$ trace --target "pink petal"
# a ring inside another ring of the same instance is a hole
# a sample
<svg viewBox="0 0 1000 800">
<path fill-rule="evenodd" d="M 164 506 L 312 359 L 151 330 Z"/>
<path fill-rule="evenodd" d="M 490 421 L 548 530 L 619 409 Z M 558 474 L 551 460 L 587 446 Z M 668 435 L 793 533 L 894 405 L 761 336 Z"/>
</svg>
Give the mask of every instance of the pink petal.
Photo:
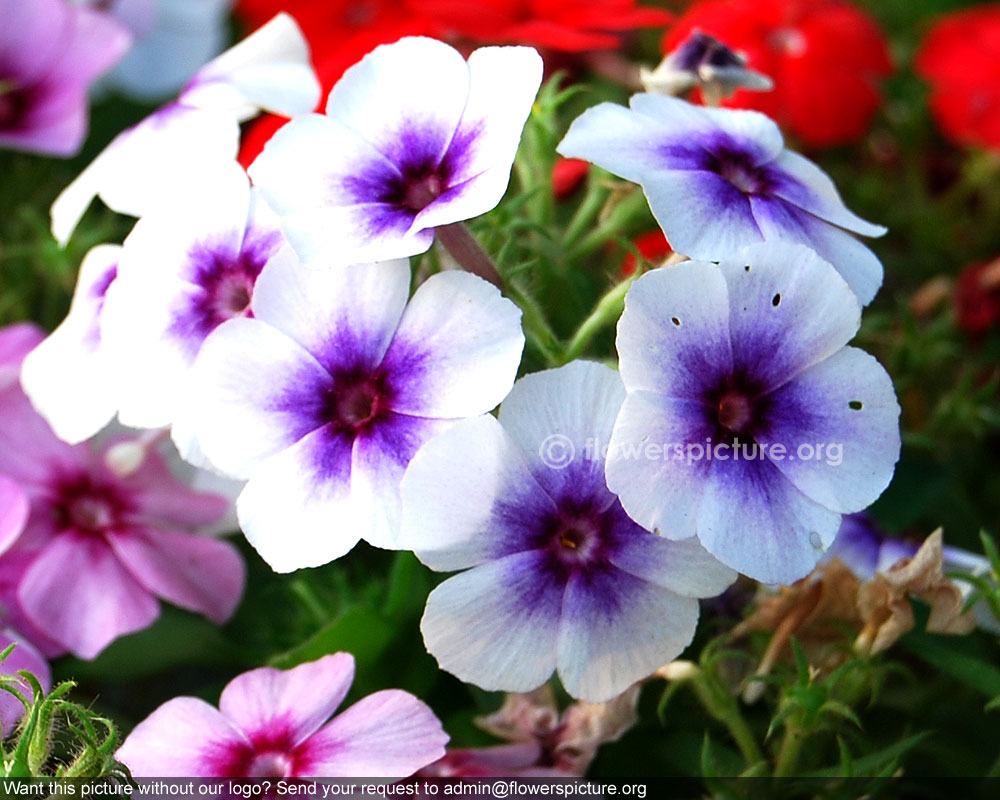
<svg viewBox="0 0 1000 800">
<path fill-rule="evenodd" d="M 245 584 L 245 566 L 236 548 L 226 542 L 198 535 L 171 531 L 131 529 L 107 534 L 107 539 L 118 558 L 135 579 L 153 594 L 183 608 L 200 613 L 220 624 L 229 619 L 239 602 Z"/>
<path fill-rule="evenodd" d="M 346 696 L 354 677 L 354 658 L 348 653 L 336 653 L 286 671 L 265 667 L 253 670 L 236 677 L 223 690 L 219 705 L 221 712 L 255 742 L 265 741 L 287 747 L 289 751 L 312 734 L 330 717 Z"/>
<path fill-rule="evenodd" d="M 297 771 L 300 777 L 406 777 L 442 757 L 449 737 L 430 708 L 409 693 L 398 690 L 385 690 L 360 700 L 306 741 L 296 754 L 298 762 Z"/>
<path fill-rule="evenodd" d="M 42 550 L 26 572 L 18 588 L 18 599 L 30 621 L 44 633 L 81 658 L 92 659 L 117 637 L 145 628 L 155 620 L 159 612 L 158 601 L 125 569 L 103 537 L 72 533 L 61 534 Z"/>
<path fill-rule="evenodd" d="M 31 323 L 20 323 L 0 328 L 0 391 L 16 382 L 20 365 L 26 355 L 44 339 L 44 333 L 38 327 Z"/>
<path fill-rule="evenodd" d="M 118 479 L 131 495 L 136 507 L 133 517 L 136 522 L 142 524 L 161 524 L 166 527 L 197 528 L 210 526 L 226 515 L 231 506 L 231 501 L 221 495 L 194 491 L 172 474 L 167 461 L 161 453 L 150 450 L 139 469 L 124 479 Z"/>
<path fill-rule="evenodd" d="M 27 496 L 18 484 L 0 474 L 0 553 L 6 551 L 13 543 L 21 532 L 27 519 L 29 509 Z"/>
<path fill-rule="evenodd" d="M 51 659 L 66 654 L 66 649 L 38 630 L 25 614 L 17 598 L 18 585 L 38 552 L 22 550 L 19 544 L 16 548 L 4 554 L 0 559 L 0 606 L 3 610 L 3 620 L 7 627 L 16 631 L 28 641 L 45 657 Z"/>
<path fill-rule="evenodd" d="M 128 766 L 134 777 L 222 777 L 233 776 L 252 751 L 250 743 L 214 708 L 203 701 L 192 697 L 179 697 L 166 702 L 135 728 L 116 753 L 116 758 Z"/>
</svg>

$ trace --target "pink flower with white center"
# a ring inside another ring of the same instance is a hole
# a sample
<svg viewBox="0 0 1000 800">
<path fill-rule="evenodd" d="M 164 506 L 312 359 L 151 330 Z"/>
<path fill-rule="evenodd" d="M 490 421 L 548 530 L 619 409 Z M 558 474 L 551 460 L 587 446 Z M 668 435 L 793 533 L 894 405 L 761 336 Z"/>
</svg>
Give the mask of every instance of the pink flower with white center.
<svg viewBox="0 0 1000 800">
<path fill-rule="evenodd" d="M 132 41 L 127 30 L 110 17 L 93 9 L 78 7 L 64 0 L 0 0 L 0 147 L 59 156 L 71 156 L 80 149 L 87 131 L 88 106 L 87 93 L 89 85 L 123 56 Z"/>
<path fill-rule="evenodd" d="M 140 216 L 162 204 L 164 198 L 191 197 L 191 188 L 198 185 L 206 164 L 236 158 L 240 137 L 239 124 L 266 110 L 288 117 L 312 111 L 319 99 L 320 85 L 311 67 L 307 45 L 296 23 L 286 14 L 280 14 L 263 27 L 198 70 L 174 101 L 116 137 L 56 199 L 51 208 L 51 231 L 58 242 L 64 245 L 96 195 L 110 208 L 120 213 Z"/>
<path fill-rule="evenodd" d="M 286 671 L 263 667 L 237 676 L 223 689 L 218 710 L 199 699 L 181 696 L 162 705 L 132 731 L 116 755 L 136 777 L 358 777 L 403 778 L 441 757 L 448 738 L 431 709 L 411 694 L 398 690 L 385 690 L 369 695 L 326 722 L 343 701 L 354 678 L 354 657 L 347 653 L 336 653 Z"/>
<path fill-rule="evenodd" d="M 437 40 L 409 36 L 395 43 L 380 46 L 347 71 L 328 96 L 325 115 L 314 114 L 291 121 L 274 136 L 248 171 L 282 221 L 284 232 L 300 257 L 307 263 L 326 253 L 348 263 L 386 260 L 422 253 L 432 245 L 435 229 L 478 216 L 494 208 L 505 193 L 521 133 L 541 81 L 543 64 L 536 50 L 526 47 L 488 47 L 475 50 L 466 61 L 457 50 Z"/>
<path fill-rule="evenodd" d="M 18 613 L 35 629 L 60 647 L 84 658 L 92 658 L 117 637 L 149 626 L 159 614 L 158 597 L 222 623 L 232 614 L 243 590 L 245 566 L 233 545 L 193 533 L 225 515 L 230 504 L 222 496 L 192 491 L 171 474 L 165 458 L 152 450 L 128 475 L 114 472 L 105 458 L 114 441 L 99 449 L 88 444 L 70 446 L 57 438 L 16 384 L 0 389 L 0 474 L 17 482 L 29 497 L 31 510 L 23 532 L 0 558 L 0 572 L 6 573 L 10 560 L 17 559 L 19 573 L 15 593 Z"/>
</svg>

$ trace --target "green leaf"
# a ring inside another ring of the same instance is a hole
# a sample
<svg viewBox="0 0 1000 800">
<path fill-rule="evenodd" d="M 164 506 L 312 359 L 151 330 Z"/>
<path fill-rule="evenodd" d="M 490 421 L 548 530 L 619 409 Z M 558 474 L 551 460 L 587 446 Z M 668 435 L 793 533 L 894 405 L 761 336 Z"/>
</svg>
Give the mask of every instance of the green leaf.
<svg viewBox="0 0 1000 800">
<path fill-rule="evenodd" d="M 993 698 L 1000 694 L 1000 671 L 991 661 L 973 649 L 975 645 L 973 641 L 967 637 L 962 637 L 930 634 L 918 631 L 909 633 L 900 641 L 905 648 L 929 664 L 989 698 Z"/>
<path fill-rule="evenodd" d="M 931 731 L 925 731 L 908 737 L 892 744 L 881 750 L 857 759 L 853 763 L 853 775 L 861 777 L 873 777 L 888 771 L 890 774 L 895 771 L 895 767 L 901 757 L 932 735 Z M 837 766 L 813 771 L 802 776 L 813 778 L 840 777 L 841 764 Z"/>
<path fill-rule="evenodd" d="M 345 611 L 332 622 L 301 644 L 270 659 L 270 666 L 286 669 L 302 663 L 313 661 L 329 654 L 344 651 L 352 653 L 355 658 L 358 672 L 376 663 L 393 639 L 396 630 L 378 612 L 363 606 L 355 606 Z"/>
</svg>

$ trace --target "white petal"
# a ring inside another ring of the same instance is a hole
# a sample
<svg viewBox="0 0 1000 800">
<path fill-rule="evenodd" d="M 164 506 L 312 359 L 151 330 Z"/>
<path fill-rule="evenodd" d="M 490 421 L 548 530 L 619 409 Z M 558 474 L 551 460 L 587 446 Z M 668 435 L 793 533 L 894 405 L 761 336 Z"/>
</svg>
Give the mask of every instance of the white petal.
<svg viewBox="0 0 1000 800">
<path fill-rule="evenodd" d="M 452 418 L 472 416 L 491 410 L 506 396 L 513 384 L 524 343 L 520 323 L 521 311 L 491 284 L 469 273 L 450 271 L 433 275 L 417 290 L 404 313 L 382 366 L 399 389 L 391 404 L 394 411 L 431 417 Z"/>
<path fill-rule="evenodd" d="M 81 266 L 70 312 L 58 328 L 25 358 L 21 373 L 22 386 L 34 405 L 60 438 L 72 444 L 91 438 L 109 423 L 117 409 L 115 364 L 108 356 L 107 348 L 103 347 L 100 326 L 105 294 L 111 281 L 115 279 L 122 248 L 116 245 L 100 245 L 88 252 Z"/>
<path fill-rule="evenodd" d="M 546 681 L 554 670 L 563 592 L 562 586 L 547 579 L 545 553 L 535 552 L 518 554 L 477 566 L 445 581 L 430 594 L 421 624 L 425 645 L 443 669 L 484 689 L 525 692 L 536 688 Z"/>
<path fill-rule="evenodd" d="M 259 108 L 287 117 L 308 112 L 315 108 L 320 98 L 320 85 L 311 66 L 308 45 L 294 20 L 288 14 L 280 13 L 265 25 L 199 70 L 181 96 L 181 103 L 208 109 L 230 110 L 241 120 L 255 115 Z"/>
<path fill-rule="evenodd" d="M 607 570 L 576 574 L 567 585 L 558 645 L 558 668 L 561 681 L 571 696 L 595 703 L 608 701 L 680 654 L 693 638 L 699 613 L 697 600 L 678 595 L 613 568 Z"/>
<path fill-rule="evenodd" d="M 404 260 L 374 264 L 360 264 L 312 269 L 304 267 L 290 250 L 285 249 L 272 259 L 263 270 L 255 287 L 252 307 L 256 318 L 277 328 L 296 341 L 326 366 L 342 365 L 347 369 L 363 367 L 373 369 L 380 363 L 395 333 L 409 295 L 410 265 Z"/>
<path fill-rule="evenodd" d="M 261 461 L 283 450 L 323 424 L 322 398 L 334 386 L 330 375 L 300 346 L 279 331 L 257 320 L 237 319 L 223 324 L 206 340 L 191 374 L 191 388 L 198 400 L 190 419 L 199 443 L 214 466 L 228 476 L 247 478 Z"/>
<path fill-rule="evenodd" d="M 530 523 L 547 513 L 555 514 L 556 509 L 546 492 L 535 482 L 517 448 L 493 416 L 484 415 L 459 422 L 427 443 L 412 459 L 401 483 L 402 519 L 398 547 L 415 551 L 420 560 L 432 569 L 444 571 L 461 569 L 529 549 L 531 544 L 527 536 L 516 535 L 525 521 Z"/>
<path fill-rule="evenodd" d="M 736 573 L 709 554 L 694 536 L 677 542 L 655 535 L 631 536 L 623 540 L 609 556 L 609 560 L 615 567 L 636 577 L 667 589 L 679 595 L 696 598 L 713 597 L 723 592 L 737 577 Z"/>
<path fill-rule="evenodd" d="M 287 449 L 263 461 L 253 472 L 237 503 L 239 521 L 247 539 L 274 571 L 282 573 L 325 564 L 345 554 L 355 546 L 362 532 L 350 492 L 351 441 L 332 435 L 327 428 L 314 431 Z"/>
</svg>

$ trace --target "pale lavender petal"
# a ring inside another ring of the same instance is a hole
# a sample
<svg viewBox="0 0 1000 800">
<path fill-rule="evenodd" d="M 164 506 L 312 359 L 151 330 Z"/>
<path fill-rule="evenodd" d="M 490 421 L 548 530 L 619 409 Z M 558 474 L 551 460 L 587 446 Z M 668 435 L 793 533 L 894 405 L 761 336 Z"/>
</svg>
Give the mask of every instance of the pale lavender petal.
<svg viewBox="0 0 1000 800">
<path fill-rule="evenodd" d="M 0 629 L 0 652 L 11 644 L 16 644 L 15 648 L 0 665 L 0 671 L 3 675 L 17 678 L 16 687 L 29 702 L 34 698 L 30 685 L 17 674 L 24 669 L 38 679 L 44 691 L 48 692 L 51 687 L 51 674 L 48 663 L 32 645 L 14 631 L 7 629 Z M 25 707 L 17 698 L 3 690 L 0 694 L 0 735 L 6 737 L 11 734 L 25 712 Z"/>
<path fill-rule="evenodd" d="M 778 197 L 754 197 L 751 201 L 755 219 L 766 239 L 801 243 L 813 249 L 823 259 L 832 264 L 846 281 L 862 305 L 867 305 L 874 297 L 883 281 L 883 267 L 873 252 L 853 235 L 793 206 Z"/>
<path fill-rule="evenodd" d="M 622 693 L 632 684 L 650 675 L 659 667 L 677 657 L 693 639 L 699 612 L 697 600 L 679 595 L 614 568 L 579 571 L 569 580 L 563 605 L 558 644 L 558 668 L 561 681 L 570 695 L 591 702 L 604 702 Z"/>
<path fill-rule="evenodd" d="M 733 369 L 729 330 L 729 292 L 723 275 L 715 265 L 707 262 L 687 262 L 666 268 L 654 270 L 641 277 L 630 289 L 625 300 L 625 310 L 619 322 L 617 342 L 622 379 L 628 391 L 642 390 L 672 397 L 694 399 L 699 397 Z"/>
<path fill-rule="evenodd" d="M 219 625 L 231 617 L 242 595 L 245 581 L 245 568 L 239 552 L 229 543 L 194 534 L 151 529 L 129 529 L 107 534 L 108 542 L 121 563 L 149 592 L 175 605 L 204 615 Z"/>
<path fill-rule="evenodd" d="M 823 220 L 858 234 L 872 237 L 885 235 L 887 228 L 866 221 L 849 211 L 845 206 L 832 180 L 813 162 L 794 152 L 784 150 L 774 162 L 774 172 L 778 177 L 770 192 Z"/>
<path fill-rule="evenodd" d="M 679 595 L 696 598 L 713 597 L 723 592 L 737 577 L 735 572 L 722 564 L 705 550 L 695 537 L 674 541 L 639 530 L 626 537 L 618 537 L 608 558 L 612 565 L 635 577 L 669 590 Z"/>
<path fill-rule="evenodd" d="M 697 525 L 698 537 L 706 549 L 726 565 L 758 581 L 775 584 L 789 584 L 807 575 L 833 540 L 839 527 L 840 515 L 812 501 L 799 491 L 769 459 L 761 458 L 758 449 L 756 457 L 713 461 L 699 509 Z"/>
<path fill-rule="evenodd" d="M 408 776 L 443 756 L 448 737 L 432 710 L 411 694 L 398 690 L 385 690 L 365 697 L 339 715 L 302 745 L 296 755 L 301 760 L 296 769 L 297 775 L 315 777 L 359 777 L 400 778 Z"/>
<path fill-rule="evenodd" d="M 0 329 L 0 391 L 5 389 L 17 383 L 22 362 L 27 354 L 45 338 L 43 331 L 34 324 L 25 322 L 6 326 Z"/>
<path fill-rule="evenodd" d="M 605 455 L 603 449 L 609 441 L 617 415 L 625 396 L 625 389 L 616 371 L 604 365 L 585 361 L 575 361 L 561 368 L 526 376 L 517 382 L 502 404 L 498 419 L 510 438 L 519 448 L 521 457 L 531 470 L 536 481 L 556 500 L 564 503 L 574 498 L 589 505 L 597 503 L 595 510 L 607 509 L 616 498 L 606 487 L 604 472 Z"/>
<path fill-rule="evenodd" d="M 445 571 L 462 569 L 535 548 L 538 520 L 555 515 L 557 509 L 551 498 L 532 476 L 527 464 L 496 418 L 488 414 L 459 422 L 424 445 L 412 459 L 401 482 L 402 518 L 398 547 L 415 551 L 423 563 L 435 570 Z"/>
<path fill-rule="evenodd" d="M 377 420 L 370 430 L 360 432 L 354 442 L 351 467 L 350 490 L 355 523 L 362 538 L 378 547 L 398 548 L 401 509 L 400 484 L 408 464 L 420 447 L 449 426 L 451 421 L 418 417 L 388 412 Z"/>
<path fill-rule="evenodd" d="M 102 345 L 100 325 L 105 296 L 116 275 L 122 247 L 115 245 L 99 245 L 88 252 L 81 266 L 70 312 L 60 326 L 25 358 L 21 377 L 22 385 L 34 405 L 60 438 L 71 443 L 78 443 L 93 436 L 108 424 L 118 408 L 115 389 L 116 365 Z"/>
<path fill-rule="evenodd" d="M 53 469 L 62 469 L 70 471 L 82 464 L 89 464 L 90 454 L 86 447 L 68 445 L 57 438 L 43 418 L 37 414 L 30 402 L 17 385 L 0 390 L 0 472 L 21 483 L 29 493 L 36 487 L 45 485 Z"/>
<path fill-rule="evenodd" d="M 352 548 L 363 534 L 367 521 L 358 519 L 359 513 L 351 495 L 351 459 L 353 439 L 328 426 L 313 431 L 292 446 L 266 459 L 253 470 L 249 481 L 237 501 L 239 521 L 247 539 L 276 572 L 288 572 L 302 568 L 319 566 L 343 555 Z"/>
<path fill-rule="evenodd" d="M 520 310 L 495 287 L 482 279 L 465 272 L 451 271 L 431 276 L 417 291 L 404 312 L 397 331 L 383 362 L 383 368 L 396 391 L 388 406 L 394 411 L 431 417 L 452 418 L 472 416 L 489 411 L 497 405 L 511 389 L 524 345 Z"/>
<path fill-rule="evenodd" d="M 666 397 L 636 390 L 626 396 L 609 442 L 606 475 L 609 488 L 618 495 L 629 516 L 644 527 L 672 539 L 683 539 L 695 535 L 698 506 L 710 475 L 711 463 L 706 451 L 713 441 L 716 429 L 707 416 L 705 407 L 698 401 Z"/>
<path fill-rule="evenodd" d="M 66 532 L 47 545 L 29 567 L 19 586 L 18 599 L 28 617 L 39 629 L 79 657 L 92 659 L 116 638 L 149 626 L 158 617 L 159 605 L 155 598 L 128 572 L 102 537 Z"/>
<path fill-rule="evenodd" d="M 334 386 L 329 373 L 301 346 L 271 326 L 257 320 L 237 319 L 223 324 L 205 341 L 190 377 L 190 388 L 200 400 L 191 411 L 190 423 L 208 459 L 221 471 L 233 477 L 247 478 L 261 461 L 285 449 L 324 424 L 324 401 Z"/>
<path fill-rule="evenodd" d="M 225 687 L 220 698 L 219 707 L 223 715 L 252 741 L 263 739 L 286 742 L 289 749 L 296 747 L 317 731 L 343 701 L 354 679 L 354 657 L 348 653 L 336 653 L 285 671 L 265 666 L 239 675 Z"/>
<path fill-rule="evenodd" d="M 380 364 L 391 342 L 409 296 L 410 274 L 409 262 L 404 260 L 375 264 L 360 264 L 312 269 L 302 266 L 290 251 L 284 250 L 267 264 L 255 289 L 252 307 L 256 318 L 280 330 L 297 342 L 331 372 L 372 371 Z"/>
<path fill-rule="evenodd" d="M 883 536 L 869 516 L 862 513 L 844 515 L 835 539 L 822 558 L 824 562 L 836 558 L 842 560 L 860 579 L 867 580 L 873 578 L 879 567 L 879 559 Z"/>
<path fill-rule="evenodd" d="M 899 409 L 890 377 L 871 355 L 852 347 L 846 347 L 821 363 L 817 364 L 771 395 L 766 428 L 755 437 L 764 444 L 782 444 L 790 457 L 774 462 L 784 475 L 809 498 L 831 509 L 844 513 L 859 511 L 871 504 L 889 484 L 900 452 Z"/>
<path fill-rule="evenodd" d="M 116 758 L 127 766 L 135 778 L 162 777 L 166 778 L 221 777 L 239 775 L 233 768 L 253 750 L 248 740 L 218 711 L 203 701 L 192 697 L 177 697 L 163 704 L 133 730 L 116 753 Z"/>
<path fill-rule="evenodd" d="M 540 550 L 518 554 L 482 564 L 448 579 L 431 592 L 421 624 L 425 645 L 443 669 L 468 682 L 488 690 L 529 691 L 538 687 L 548 679 L 555 667 L 564 582 L 552 572 L 548 555 Z"/>
<path fill-rule="evenodd" d="M 748 248 L 723 261 L 719 266 L 728 284 L 730 307 L 730 326 L 733 354 L 733 373 L 752 384 L 748 389 L 763 393 L 783 385 L 796 375 L 840 350 L 855 334 L 860 324 L 860 308 L 851 290 L 829 265 L 804 246 L 772 242 L 767 244 Z"/>
</svg>

